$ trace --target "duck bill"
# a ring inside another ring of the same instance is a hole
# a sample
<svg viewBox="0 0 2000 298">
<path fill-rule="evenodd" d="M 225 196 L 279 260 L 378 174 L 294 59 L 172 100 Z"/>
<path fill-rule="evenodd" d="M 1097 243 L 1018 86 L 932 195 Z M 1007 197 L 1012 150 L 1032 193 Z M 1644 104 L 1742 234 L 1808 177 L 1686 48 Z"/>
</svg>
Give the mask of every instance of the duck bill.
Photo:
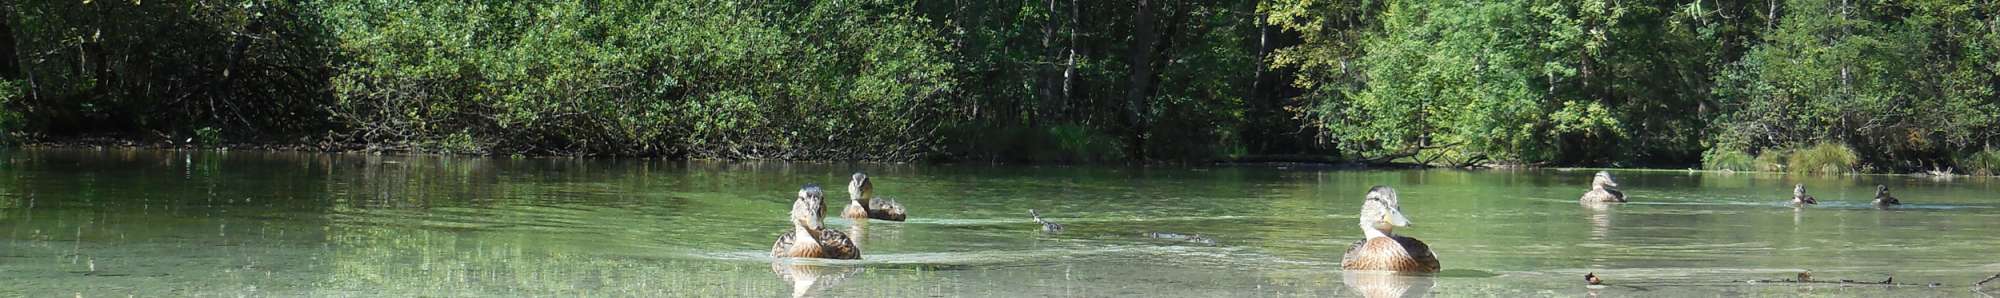
<svg viewBox="0 0 2000 298">
<path fill-rule="evenodd" d="M 1405 227 L 1410 226 L 1409 220 L 1401 213 L 1399 209 L 1391 209 L 1385 217 L 1385 219 L 1391 226 L 1398 227 Z"/>
</svg>

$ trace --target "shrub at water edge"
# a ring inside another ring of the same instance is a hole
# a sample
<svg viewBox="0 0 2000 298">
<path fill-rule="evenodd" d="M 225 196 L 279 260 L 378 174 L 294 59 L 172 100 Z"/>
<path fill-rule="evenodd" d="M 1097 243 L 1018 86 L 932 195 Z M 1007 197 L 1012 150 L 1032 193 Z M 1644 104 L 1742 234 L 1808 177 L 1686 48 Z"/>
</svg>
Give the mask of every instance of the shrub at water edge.
<svg viewBox="0 0 2000 298">
<path fill-rule="evenodd" d="M 1749 154 L 1743 151 L 1734 149 L 1717 147 L 1710 150 L 1703 155 L 1703 168 L 1709 170 L 1752 171 L 1757 169 L 1755 159 Z"/>
<path fill-rule="evenodd" d="M 1860 162 L 1855 151 L 1846 145 L 1834 143 L 1822 143 L 1793 153 L 1787 158 L 1789 167 L 1793 172 L 1831 174 L 1845 173 L 1853 171 Z"/>
<path fill-rule="evenodd" d="M 1959 167 L 1968 174 L 1989 176 L 1993 175 L 2000 174 L 2000 151 L 1989 147 L 1978 152 L 1959 158 L 1956 162 Z"/>
</svg>

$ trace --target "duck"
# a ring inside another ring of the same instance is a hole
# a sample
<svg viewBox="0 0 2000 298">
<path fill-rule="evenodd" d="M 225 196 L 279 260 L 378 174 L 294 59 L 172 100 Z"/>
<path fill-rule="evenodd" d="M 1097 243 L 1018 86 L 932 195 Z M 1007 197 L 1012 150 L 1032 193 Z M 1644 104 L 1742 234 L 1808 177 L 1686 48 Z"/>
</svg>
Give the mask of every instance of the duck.
<svg viewBox="0 0 2000 298">
<path fill-rule="evenodd" d="M 906 209 L 899 203 L 890 199 L 874 197 L 873 187 L 868 176 L 863 173 L 858 172 L 853 174 L 849 185 L 850 203 L 842 213 L 843 217 L 858 220 L 875 219 L 900 222 L 906 220 Z"/>
<path fill-rule="evenodd" d="M 1806 194 L 1803 184 L 1796 184 L 1793 191 L 1794 197 L 1790 202 L 1791 204 L 1800 206 L 1807 205 L 1816 205 L 1817 203 L 1815 198 Z"/>
<path fill-rule="evenodd" d="M 1900 200 L 1890 194 L 1885 185 L 1878 185 L 1876 196 L 1872 203 L 1878 207 L 1885 207 L 1893 205 L 1901 205 Z"/>
<path fill-rule="evenodd" d="M 1035 209 L 1029 209 L 1028 211 L 1035 222 L 1041 224 L 1043 233 L 1058 233 L 1063 232 L 1064 226 L 1060 224 L 1044 220 Z"/>
<path fill-rule="evenodd" d="M 840 231 L 823 227 L 823 192 L 817 184 L 805 184 L 799 191 L 791 211 L 792 230 L 781 234 L 774 243 L 771 253 L 774 258 L 861 259 L 861 250 L 852 239 Z"/>
<path fill-rule="evenodd" d="M 1587 203 L 1598 203 L 1627 202 L 1625 195 L 1621 192 L 1615 189 L 1618 185 L 1607 171 L 1600 171 L 1595 174 L 1591 184 L 1591 190 L 1587 191 L 1580 199 L 1580 202 Z"/>
<path fill-rule="evenodd" d="M 1397 193 L 1392 187 L 1378 185 L 1371 188 L 1367 194 L 1360 215 L 1359 225 L 1365 235 L 1364 239 L 1353 244 L 1343 257 L 1341 264 L 1344 270 L 1367 270 L 1423 273 L 1438 272 L 1441 267 L 1428 245 L 1418 239 L 1392 234 L 1393 228 L 1410 226 L 1409 220 L 1400 211 Z"/>
</svg>

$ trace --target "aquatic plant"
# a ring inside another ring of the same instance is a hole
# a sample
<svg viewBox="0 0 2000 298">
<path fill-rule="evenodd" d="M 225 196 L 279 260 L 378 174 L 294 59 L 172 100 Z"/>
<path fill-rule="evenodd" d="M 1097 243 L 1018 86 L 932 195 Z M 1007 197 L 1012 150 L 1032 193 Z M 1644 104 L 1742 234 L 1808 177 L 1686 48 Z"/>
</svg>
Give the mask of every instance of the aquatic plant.
<svg viewBox="0 0 2000 298">
<path fill-rule="evenodd" d="M 1983 175 L 1988 176 L 2000 174 L 2000 151 L 1990 147 L 1980 151 L 1958 158 L 1955 162 L 1961 169 L 1972 175 Z"/>
<path fill-rule="evenodd" d="M 1732 148 L 1717 147 L 1709 150 L 1703 154 L 1702 163 L 1703 168 L 1709 170 L 1752 171 L 1757 169 L 1755 159 L 1753 156 L 1746 152 Z"/>
<path fill-rule="evenodd" d="M 221 130 L 214 127 L 203 127 L 195 130 L 195 138 L 198 143 L 204 146 L 215 146 L 220 144 L 222 140 Z"/>
<path fill-rule="evenodd" d="M 12 134 L 16 132 L 16 127 L 19 123 L 19 118 L 10 107 L 12 102 L 17 98 L 24 94 L 20 81 L 12 80 L 0 80 L 0 144 L 7 144 L 10 140 Z"/>
<path fill-rule="evenodd" d="M 1786 157 L 1789 153 L 1783 150 L 1772 149 L 1768 149 L 1757 155 L 1753 163 L 1754 169 L 1760 171 L 1768 171 L 1775 172 L 1784 171 L 1786 167 Z"/>
<path fill-rule="evenodd" d="M 1859 165 L 1859 159 L 1855 151 L 1846 145 L 1834 143 L 1822 143 L 1800 150 L 1789 155 L 1786 162 L 1792 172 L 1808 173 L 1833 174 L 1851 172 Z"/>
</svg>

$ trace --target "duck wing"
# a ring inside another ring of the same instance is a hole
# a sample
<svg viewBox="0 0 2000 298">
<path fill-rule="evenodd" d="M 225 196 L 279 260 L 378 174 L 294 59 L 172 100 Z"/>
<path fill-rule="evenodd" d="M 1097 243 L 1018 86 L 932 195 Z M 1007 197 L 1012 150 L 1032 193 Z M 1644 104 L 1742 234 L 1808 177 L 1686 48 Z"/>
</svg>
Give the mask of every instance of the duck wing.
<svg viewBox="0 0 2000 298">
<path fill-rule="evenodd" d="M 1367 244 L 1367 239 L 1364 239 L 1357 241 L 1350 246 L 1350 248 L 1343 253 L 1343 257 L 1341 263 L 1343 268 L 1347 268 L 1350 264 L 1354 264 L 1354 262 L 1361 257 L 1360 250 Z"/>
<path fill-rule="evenodd" d="M 795 245 L 794 241 L 795 237 L 795 231 L 789 229 L 780 235 L 774 243 L 770 254 L 775 258 L 782 257 L 788 257 L 787 253 Z"/>
<path fill-rule="evenodd" d="M 1342 268 L 1352 270 L 1383 270 L 1403 272 L 1436 272 L 1440 270 L 1439 262 L 1426 244 L 1414 238 L 1399 236 L 1391 236 L 1372 241 L 1365 239 L 1353 245 L 1344 255 L 1342 261 Z"/>
<path fill-rule="evenodd" d="M 1881 195 L 1876 198 L 1877 204 L 1884 205 L 1901 205 L 1900 200 L 1892 196 L 1884 194 L 1886 195 Z"/>
<path fill-rule="evenodd" d="M 1441 268 L 1440 263 L 1427 244 L 1415 238 L 1400 236 L 1390 236 L 1394 239 L 1402 246 L 1407 254 L 1420 266 L 1423 272 L 1438 272 Z"/>
<path fill-rule="evenodd" d="M 903 205 L 891 199 L 885 198 L 877 198 L 870 201 L 868 211 L 868 218 L 900 222 L 906 220 L 906 211 Z"/>
<path fill-rule="evenodd" d="M 861 259 L 861 254 L 859 247 L 846 234 L 834 229 L 822 229 L 820 238 L 822 255 L 819 257 L 830 259 Z"/>
</svg>

